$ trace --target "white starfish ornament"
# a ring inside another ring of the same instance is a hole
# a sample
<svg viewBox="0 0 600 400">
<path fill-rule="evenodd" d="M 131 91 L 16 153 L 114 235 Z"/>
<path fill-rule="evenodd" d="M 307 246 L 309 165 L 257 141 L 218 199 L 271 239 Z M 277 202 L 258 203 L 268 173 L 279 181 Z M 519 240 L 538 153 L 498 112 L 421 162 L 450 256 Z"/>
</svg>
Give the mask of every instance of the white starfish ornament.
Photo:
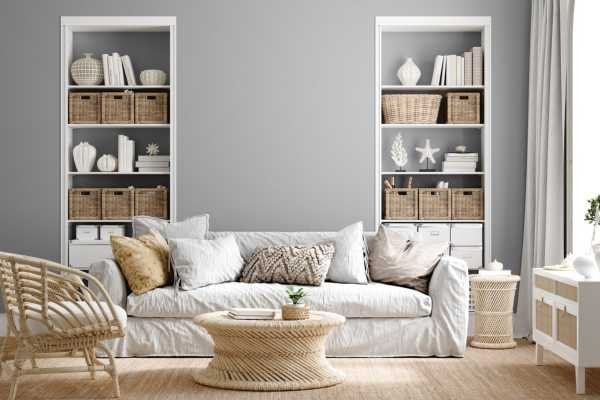
<svg viewBox="0 0 600 400">
<path fill-rule="evenodd" d="M 440 148 L 431 148 L 430 139 L 426 139 L 425 147 L 421 148 L 422 147 L 416 147 L 416 151 L 422 154 L 419 160 L 419 163 L 423 163 L 426 160 L 430 160 L 432 164 L 436 163 L 434 156 L 434 154 L 440 151 Z"/>
<path fill-rule="evenodd" d="M 155 143 L 151 143 L 146 146 L 146 153 L 151 156 L 158 155 L 159 153 L 159 145 Z"/>
</svg>

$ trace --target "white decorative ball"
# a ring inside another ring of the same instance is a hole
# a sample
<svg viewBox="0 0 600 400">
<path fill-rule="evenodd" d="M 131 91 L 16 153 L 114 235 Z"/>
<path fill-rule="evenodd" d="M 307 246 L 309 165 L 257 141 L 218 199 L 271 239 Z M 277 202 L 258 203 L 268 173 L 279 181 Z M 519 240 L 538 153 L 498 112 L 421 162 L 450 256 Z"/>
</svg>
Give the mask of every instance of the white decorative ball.
<svg viewBox="0 0 600 400">
<path fill-rule="evenodd" d="M 98 159 L 97 164 L 98 170 L 102 172 L 112 172 L 116 170 L 117 166 L 117 159 L 112 155 L 108 154 L 104 154 Z"/>
<path fill-rule="evenodd" d="M 102 83 L 104 78 L 103 69 L 103 65 L 101 61 L 92 57 L 93 53 L 84 53 L 84 57 L 74 61 L 71 65 L 71 75 L 75 83 L 79 85 L 98 85 Z"/>
</svg>

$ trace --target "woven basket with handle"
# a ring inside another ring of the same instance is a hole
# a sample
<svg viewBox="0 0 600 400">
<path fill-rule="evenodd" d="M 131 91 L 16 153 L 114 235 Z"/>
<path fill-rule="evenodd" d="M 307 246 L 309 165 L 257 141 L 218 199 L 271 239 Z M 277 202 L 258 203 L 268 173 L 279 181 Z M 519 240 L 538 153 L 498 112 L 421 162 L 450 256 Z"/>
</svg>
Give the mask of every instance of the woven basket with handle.
<svg viewBox="0 0 600 400">
<path fill-rule="evenodd" d="M 382 104 L 383 122 L 386 124 L 435 124 L 437 121 L 442 95 L 418 94 L 391 94 L 382 96 Z"/>
</svg>

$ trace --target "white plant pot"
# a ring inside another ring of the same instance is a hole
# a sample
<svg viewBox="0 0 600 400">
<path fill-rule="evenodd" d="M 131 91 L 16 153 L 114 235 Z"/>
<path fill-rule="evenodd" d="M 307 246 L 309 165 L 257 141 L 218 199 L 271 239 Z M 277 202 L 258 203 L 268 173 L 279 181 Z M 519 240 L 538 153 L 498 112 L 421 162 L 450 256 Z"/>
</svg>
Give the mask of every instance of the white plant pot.
<svg viewBox="0 0 600 400">
<path fill-rule="evenodd" d="M 167 81 L 167 75 L 164 71 L 160 70 L 150 69 L 152 70 L 145 70 L 140 73 L 140 80 L 143 85 L 165 85 Z"/>
<path fill-rule="evenodd" d="M 104 154 L 98 159 L 97 163 L 97 167 L 99 171 L 104 172 L 112 172 L 116 170 L 117 166 L 117 159 L 112 155 L 108 154 Z"/>
<path fill-rule="evenodd" d="M 421 71 L 411 58 L 408 58 L 404 64 L 399 68 L 397 72 L 397 76 L 401 83 L 406 86 L 416 86 L 421 76 Z"/>
<path fill-rule="evenodd" d="M 576 256 L 573 261 L 573 266 L 576 272 L 583 276 L 587 279 L 594 278 L 600 278 L 600 272 L 597 267 L 596 262 L 592 257 L 588 256 Z M 596 249 L 593 250 L 596 251 Z"/>
<path fill-rule="evenodd" d="M 90 172 L 94 165 L 96 157 L 96 149 L 91 145 L 87 142 L 82 142 L 73 148 L 73 155 L 75 166 L 78 172 Z"/>
</svg>

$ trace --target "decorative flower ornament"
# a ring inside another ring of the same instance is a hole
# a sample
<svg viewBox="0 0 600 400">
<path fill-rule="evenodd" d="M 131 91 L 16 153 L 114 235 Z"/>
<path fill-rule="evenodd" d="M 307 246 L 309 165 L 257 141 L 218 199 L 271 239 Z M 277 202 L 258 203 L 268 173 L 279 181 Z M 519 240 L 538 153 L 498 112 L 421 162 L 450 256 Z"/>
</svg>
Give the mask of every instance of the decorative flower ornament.
<svg viewBox="0 0 600 400">
<path fill-rule="evenodd" d="M 151 156 L 158 155 L 159 153 L 159 145 L 155 143 L 151 143 L 146 146 L 146 153 Z"/>
</svg>

